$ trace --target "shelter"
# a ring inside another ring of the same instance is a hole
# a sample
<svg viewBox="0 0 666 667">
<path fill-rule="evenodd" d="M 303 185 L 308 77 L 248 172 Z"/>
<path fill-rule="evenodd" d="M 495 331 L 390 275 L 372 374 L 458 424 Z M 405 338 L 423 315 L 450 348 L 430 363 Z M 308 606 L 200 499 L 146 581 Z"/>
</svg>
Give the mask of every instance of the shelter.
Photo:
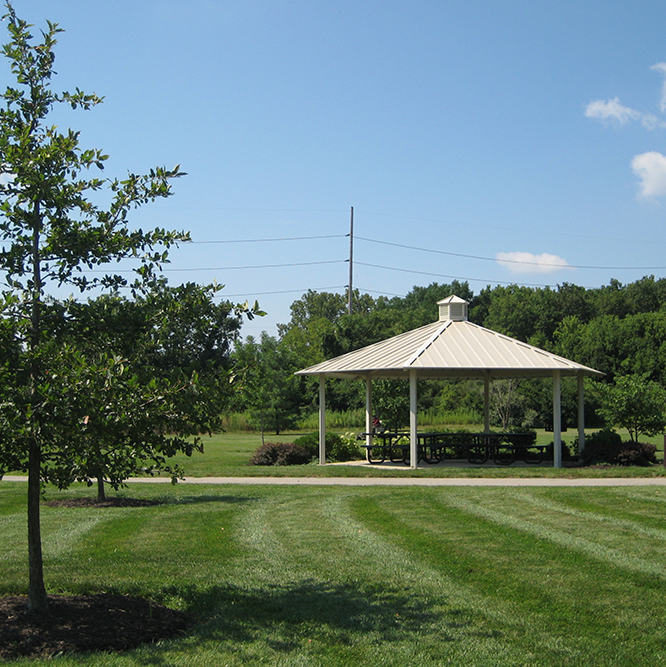
<svg viewBox="0 0 666 667">
<path fill-rule="evenodd" d="M 529 378 L 553 376 L 553 409 L 554 467 L 561 467 L 561 377 L 566 376 L 578 377 L 578 415 L 579 447 L 584 447 L 584 399 L 583 380 L 585 376 L 602 376 L 601 372 L 477 325 L 468 321 L 468 302 L 455 296 L 451 296 L 439 302 L 439 321 L 298 371 L 296 375 L 317 375 L 319 379 L 319 451 L 321 464 L 325 464 L 325 378 L 365 379 L 366 385 L 366 433 L 372 433 L 372 380 L 378 378 L 409 379 L 410 394 L 410 466 L 417 467 L 417 379 L 454 378 L 479 379 L 484 380 L 484 428 L 490 432 L 489 393 L 490 381 L 500 378 Z M 368 434 L 368 445 L 373 442 Z"/>
</svg>

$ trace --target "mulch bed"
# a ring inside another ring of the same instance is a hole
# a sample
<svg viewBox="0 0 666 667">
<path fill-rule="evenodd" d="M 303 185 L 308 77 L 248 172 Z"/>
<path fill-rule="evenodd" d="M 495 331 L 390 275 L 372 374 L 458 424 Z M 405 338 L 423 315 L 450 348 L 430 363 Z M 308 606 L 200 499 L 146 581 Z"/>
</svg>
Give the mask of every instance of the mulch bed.
<svg viewBox="0 0 666 667">
<path fill-rule="evenodd" d="M 112 652 L 128 651 L 141 645 L 181 637 L 195 621 L 186 614 L 138 597 L 107 594 L 77 596 L 49 596 L 49 613 L 45 615 L 30 614 L 27 608 L 27 597 L 21 596 L 0 598 L 0 660 L 16 659 L 20 657 L 47 658 L 62 654 L 99 651 Z M 140 507 L 160 504 L 160 501 L 117 497 L 98 502 L 96 497 L 53 499 L 44 504 L 60 507 Z"/>
<path fill-rule="evenodd" d="M 49 613 L 45 615 L 30 614 L 27 609 L 27 596 L 0 598 L 0 659 L 15 659 L 21 657 L 49 658 L 57 655 L 93 651 L 118 652 L 132 650 L 140 645 L 182 636 L 192 624 L 192 619 L 184 613 L 137 597 L 104 594 L 86 596 L 49 596 Z"/>
</svg>

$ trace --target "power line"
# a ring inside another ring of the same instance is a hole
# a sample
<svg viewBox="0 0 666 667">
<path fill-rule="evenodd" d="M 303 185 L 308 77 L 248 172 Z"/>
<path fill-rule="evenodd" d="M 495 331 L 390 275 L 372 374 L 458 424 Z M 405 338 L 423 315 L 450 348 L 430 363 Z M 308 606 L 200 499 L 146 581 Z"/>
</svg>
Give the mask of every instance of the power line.
<svg viewBox="0 0 666 667">
<path fill-rule="evenodd" d="M 447 256 L 506 264 L 512 264 L 526 266 L 543 266 L 543 263 L 522 260 L 508 259 L 500 260 L 496 257 L 490 257 L 444 251 L 431 248 L 425 248 L 364 237 L 355 235 L 355 239 L 371 243 Z M 315 240 L 323 240 L 349 237 L 351 234 L 337 234 L 335 235 L 328 235 L 255 239 L 190 241 L 191 244 L 220 244 L 285 242 Z M 567 264 L 556 268 L 567 269 L 606 270 L 628 270 L 657 271 L 666 270 L 666 266 L 649 266 L 645 267 L 635 266 L 610 266 L 576 265 Z M 243 268 L 273 268 L 272 265 L 265 267 L 227 267 L 232 270 Z M 201 269 L 202 270 L 227 270 L 226 267 Z M 166 269 L 172 271 L 178 269 Z"/>
<path fill-rule="evenodd" d="M 263 265 L 245 266 L 221 267 L 209 267 L 203 268 L 197 267 L 196 269 L 188 268 L 163 268 L 161 272 L 198 271 L 220 271 L 235 270 L 256 269 L 279 268 L 318 265 L 344 263 L 348 260 L 328 260 L 326 261 L 305 262 L 297 263 Z"/>
<path fill-rule="evenodd" d="M 259 296 L 294 293 L 304 293 L 310 290 L 316 291 L 320 291 L 338 289 L 345 289 L 347 285 L 339 285 L 337 286 L 322 287 L 312 288 L 298 289 L 263 292 L 255 292 L 249 293 L 253 296 Z M 241 294 L 223 294 L 215 295 L 224 298 L 232 297 L 237 298 L 248 297 L 248 293 Z"/>
<path fill-rule="evenodd" d="M 373 290 L 362 288 L 357 288 L 361 293 L 376 294 L 383 296 L 388 296 L 395 297 L 404 298 L 405 294 L 398 294 L 381 291 L 377 290 Z"/>
<path fill-rule="evenodd" d="M 547 287 L 550 285 L 544 284 L 518 283 L 514 281 L 502 281 L 473 278 L 467 278 L 456 276 L 406 269 L 397 268 L 360 262 L 357 261 L 356 264 L 373 268 L 428 276 L 453 280 L 473 282 L 481 282 L 523 286 L 530 287 Z"/>
<path fill-rule="evenodd" d="M 278 268 L 319 265 L 330 264 L 345 263 L 349 260 L 327 260 L 323 261 L 263 265 L 222 267 L 201 267 L 179 268 L 169 268 L 161 267 L 160 273 L 171 272 L 215 271 L 217 271 Z M 89 269 L 88 272 L 107 273 L 124 273 L 136 271 L 134 269 L 111 269 L 107 270 L 99 269 Z"/>
<path fill-rule="evenodd" d="M 507 226 L 490 225 L 485 222 L 483 223 L 458 222 L 445 219 L 437 218 L 418 217 L 406 215 L 381 213 L 366 211 L 361 211 L 362 215 L 398 219 L 434 223 L 447 225 L 455 227 L 462 227 L 466 229 L 473 227 L 485 230 L 491 229 L 503 232 L 511 231 L 521 233 L 525 233 L 525 229 Z M 599 235 L 583 234 L 575 234 L 548 230 L 539 230 L 539 234 L 558 237 L 589 239 L 594 241 L 598 241 Z M 604 236 L 604 239 L 608 241 L 627 242 L 638 242 L 642 244 L 647 244 L 654 245 L 654 240 L 638 240 L 635 238 L 630 239 Z M 660 246 L 664 243 L 658 242 Z"/>
<path fill-rule="evenodd" d="M 513 264 L 537 266 L 543 266 L 542 263 L 517 260 L 504 259 L 500 260 L 494 258 L 437 250 L 429 248 L 424 248 L 356 236 L 357 240 L 406 249 L 462 258 Z M 666 266 L 644 267 L 626 267 L 573 265 L 567 264 L 558 268 L 590 269 L 605 270 L 666 270 Z"/>
<path fill-rule="evenodd" d="M 315 240 L 324 239 L 343 238 L 349 236 L 348 234 L 339 234 L 335 235 L 326 235 L 318 236 L 296 237 L 275 238 L 257 239 L 225 240 L 195 241 L 190 241 L 186 244 L 222 244 L 245 243 L 256 243 L 273 242 L 292 241 Z"/>
</svg>

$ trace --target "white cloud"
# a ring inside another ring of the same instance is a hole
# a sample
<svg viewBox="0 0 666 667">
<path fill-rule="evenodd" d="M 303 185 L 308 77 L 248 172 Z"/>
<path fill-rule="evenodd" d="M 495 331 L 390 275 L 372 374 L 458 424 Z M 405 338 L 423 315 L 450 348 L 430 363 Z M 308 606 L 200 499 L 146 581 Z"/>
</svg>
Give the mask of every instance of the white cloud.
<svg viewBox="0 0 666 667">
<path fill-rule="evenodd" d="M 653 130 L 659 128 L 666 128 L 666 123 L 653 114 L 646 114 L 634 109 L 624 106 L 617 97 L 609 100 L 597 100 L 589 103 L 585 110 L 585 115 L 590 118 L 600 119 L 603 122 L 615 122 L 622 126 L 633 120 L 638 120 L 648 130 Z M 662 99 L 666 102 L 666 98 L 662 92 Z"/>
<path fill-rule="evenodd" d="M 648 130 L 654 130 L 658 128 L 662 128 L 666 127 L 666 123 L 665 123 L 652 114 L 641 114 L 640 119 L 642 126 Z"/>
<path fill-rule="evenodd" d="M 653 114 L 643 113 L 625 106 L 616 98 L 606 100 L 596 100 L 588 104 L 585 109 L 585 116 L 599 120 L 624 125 L 632 121 L 639 121 L 646 130 L 666 129 L 666 122 Z M 666 196 L 666 156 L 656 151 L 651 151 L 636 156 L 632 159 L 631 166 L 633 171 L 640 180 L 640 188 L 639 197 L 645 198 Z M 664 78 L 661 89 L 659 108 L 662 113 L 666 113 L 666 62 L 658 62 L 650 68 L 659 72 Z"/>
<path fill-rule="evenodd" d="M 594 118 L 606 122 L 613 122 L 624 125 L 632 121 L 638 121 L 648 130 L 654 130 L 658 128 L 666 128 L 666 123 L 653 114 L 641 112 L 623 105 L 617 97 L 606 100 L 596 100 L 589 103 L 585 109 L 585 115 L 590 118 Z M 662 62 L 652 65 L 651 69 L 660 72 L 665 79 L 662 84 L 659 104 L 659 108 L 662 113 L 666 113 L 666 62 Z"/>
<path fill-rule="evenodd" d="M 654 197 L 666 195 L 666 156 L 656 151 L 651 151 L 636 156 L 632 159 L 631 166 L 635 174 L 641 179 L 639 195 L 643 197 Z"/>
<path fill-rule="evenodd" d="M 662 85 L 662 88 L 660 102 L 660 109 L 662 113 L 666 112 L 666 79 Z M 666 63 L 658 63 L 652 66 L 651 69 L 659 71 L 666 77 Z"/>
<path fill-rule="evenodd" d="M 507 253 L 497 253 L 496 258 L 499 264 L 503 266 L 513 273 L 528 274 L 526 273 L 539 274 L 544 274 L 570 268 L 570 266 L 567 261 L 560 257 L 546 253 L 538 255 L 525 252 L 509 252 Z"/>
<path fill-rule="evenodd" d="M 631 120 L 639 119 L 642 115 L 641 113 L 625 106 L 621 104 L 620 100 L 617 97 L 610 100 L 597 100 L 589 103 L 586 108 L 585 113 L 587 117 L 599 119 L 603 121 L 615 121 L 622 125 L 626 124 Z"/>
</svg>

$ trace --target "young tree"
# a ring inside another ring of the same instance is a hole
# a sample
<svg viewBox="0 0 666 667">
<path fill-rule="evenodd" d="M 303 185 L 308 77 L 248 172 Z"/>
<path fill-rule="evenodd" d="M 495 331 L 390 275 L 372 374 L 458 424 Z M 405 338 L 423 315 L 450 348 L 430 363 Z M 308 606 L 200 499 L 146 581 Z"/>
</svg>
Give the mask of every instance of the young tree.
<svg viewBox="0 0 666 667">
<path fill-rule="evenodd" d="M 410 424 L 410 414 L 409 391 L 407 383 L 401 380 L 380 379 L 373 381 L 373 411 L 389 431 L 396 431 Z"/>
<path fill-rule="evenodd" d="M 150 285 L 150 289 L 131 300 L 115 295 L 106 295 L 84 303 L 69 301 L 55 337 L 61 345 L 62 360 L 59 371 L 51 375 L 51 389 L 58 388 L 58 403 L 71 411 L 70 421 L 73 426 L 64 435 L 57 456 L 46 471 L 49 480 L 63 488 L 75 480 L 92 484 L 97 481 L 98 501 L 105 499 L 105 482 L 117 490 L 132 474 L 166 472 L 175 480 L 183 475 L 180 467 L 169 464 L 169 459 L 179 451 L 188 455 L 200 447 L 200 434 L 212 432 L 220 426 L 222 412 L 232 393 L 229 356 L 231 343 L 237 338 L 243 312 L 252 318 L 256 310 L 224 301 L 216 303 L 213 298 L 221 288 L 215 285 L 201 286 L 191 283 L 172 288 L 161 280 Z"/>
<path fill-rule="evenodd" d="M 651 436 L 663 433 L 666 429 L 666 392 L 662 386 L 655 382 L 648 380 L 646 375 L 628 375 L 616 378 L 614 385 L 596 384 L 596 390 L 601 404 L 599 410 L 607 424 L 611 426 L 618 426 L 627 429 L 631 440 L 637 443 L 641 434 Z"/>
<path fill-rule="evenodd" d="M 294 362 L 291 352 L 274 338 L 263 331 L 259 342 L 250 335 L 246 341 L 237 343 L 233 357 L 241 388 L 241 401 L 250 408 L 253 417 L 259 424 L 263 445 L 265 429 L 270 428 L 277 434 L 293 425 L 299 413 L 299 402 L 300 396 L 299 387 L 300 379 L 294 376 L 294 372 L 298 367 Z"/>
<path fill-rule="evenodd" d="M 126 258 L 138 258 L 142 263 L 141 273 L 145 277 L 165 259 L 168 248 L 188 235 L 159 229 L 147 232 L 128 229 L 128 215 L 134 207 L 171 194 L 170 180 L 181 175 L 180 169 L 157 168 L 142 176 L 130 173 L 124 181 L 87 177 L 86 171 L 96 167 L 102 169 L 107 156 L 97 149 L 83 149 L 79 143 L 79 133 L 71 130 L 60 132 L 47 118 L 57 104 L 88 110 L 102 101 L 98 96 L 81 91 L 56 93 L 51 88 L 57 35 L 61 29 L 50 21 L 40 43 L 35 43 L 28 24 L 19 18 L 8 1 L 5 19 L 11 40 L 2 48 L 16 82 L 2 94 L 3 105 L 0 111 L 0 236 L 3 242 L 0 263 L 7 284 L 3 316 L 12 320 L 20 337 L 21 366 L 14 378 L 11 415 L 4 414 L 0 474 L 19 463 L 28 473 L 29 608 L 33 611 L 45 611 L 48 605 L 43 576 L 39 507 L 41 479 L 53 453 L 50 435 L 58 431 L 57 393 L 52 395 L 48 375 L 49 360 L 57 363 L 58 355 L 45 333 L 44 304 L 49 286 L 68 284 L 83 291 L 94 286 L 113 287 L 125 283 L 120 276 L 112 275 L 90 281 L 83 270 Z M 103 209 L 89 199 L 92 192 L 98 202 L 103 189 L 109 193 L 110 203 Z"/>
</svg>

